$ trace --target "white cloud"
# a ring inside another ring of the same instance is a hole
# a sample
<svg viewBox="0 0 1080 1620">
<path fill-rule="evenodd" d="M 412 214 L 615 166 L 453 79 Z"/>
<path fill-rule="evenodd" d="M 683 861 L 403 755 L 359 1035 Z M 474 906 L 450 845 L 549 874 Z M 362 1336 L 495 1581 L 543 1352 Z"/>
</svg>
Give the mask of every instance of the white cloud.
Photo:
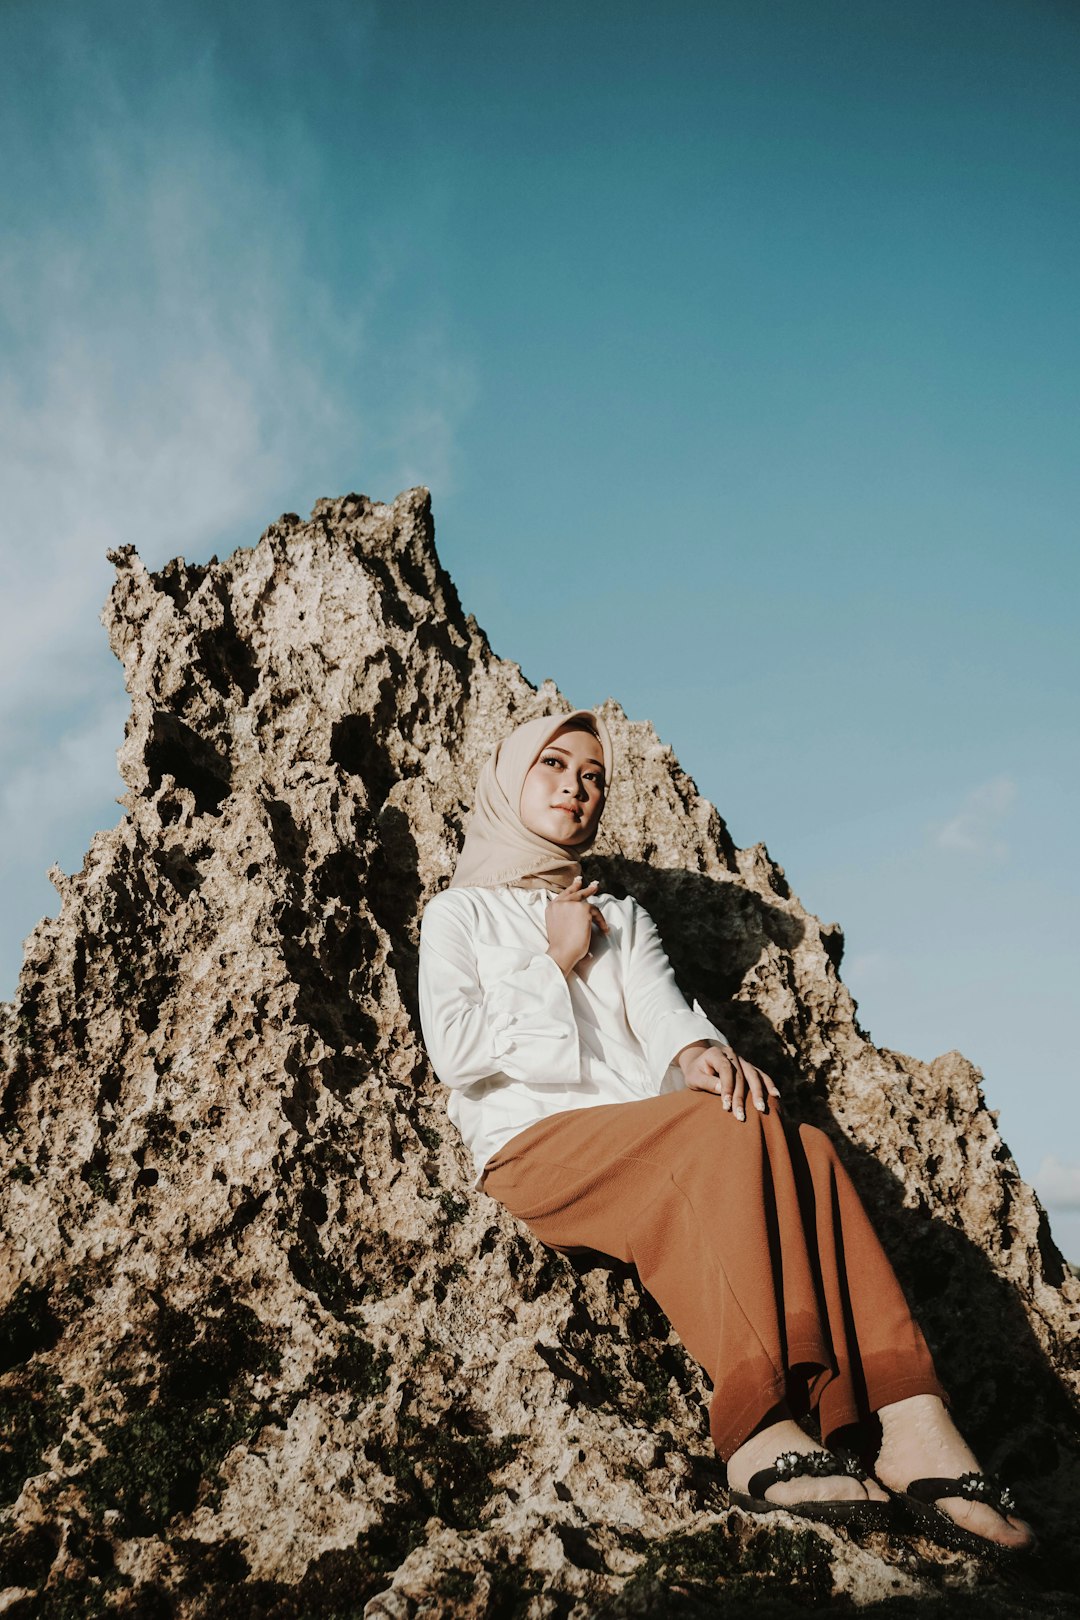
<svg viewBox="0 0 1080 1620">
<path fill-rule="evenodd" d="M 937 846 L 945 850 L 1003 858 L 1008 854 L 1008 846 L 999 833 L 1000 823 L 1007 817 L 1017 796 L 1017 784 L 1009 777 L 1002 774 L 972 789 L 958 812 L 944 823 L 933 824 L 932 829 Z"/>
<path fill-rule="evenodd" d="M 410 482 L 448 487 L 455 457 L 457 426 L 472 397 L 471 371 L 415 268 L 431 263 L 429 200 L 402 195 L 400 219 L 351 229 L 349 253 L 335 234 L 340 197 L 293 104 L 268 109 L 261 128 L 236 114 L 229 56 L 210 50 L 173 72 L 169 13 L 155 12 L 156 55 L 149 78 L 98 41 L 94 23 L 70 8 L 51 35 L 48 73 L 57 120 L 43 119 L 23 183 L 57 174 L 76 193 L 68 209 L 46 198 L 9 221 L 0 253 L 0 725 L 4 946 L 32 924 L 22 878 L 85 845 L 118 790 L 113 755 L 122 735 L 121 680 L 97 617 L 113 580 L 105 549 L 133 542 L 151 568 L 178 552 L 195 561 L 250 543 L 285 508 L 306 511 L 316 498 L 358 488 L 386 500 Z M 352 13 L 332 7 L 336 40 L 343 49 Z M 357 40 L 371 19 L 356 8 Z M 0 135 L 15 116 L 9 103 Z"/>
<path fill-rule="evenodd" d="M 206 155 L 189 150 L 184 158 L 143 165 L 103 151 L 100 163 L 100 232 L 82 248 L 73 274 L 71 249 L 51 231 L 11 244 L 0 268 L 0 315 L 35 339 L 9 362 L 0 395 L 0 439 L 4 444 L 6 590 L 0 603 L 0 703 L 64 703 L 91 638 L 100 641 L 97 612 L 111 576 L 103 554 L 108 545 L 132 541 L 155 563 L 177 551 L 198 555 L 283 485 L 282 468 L 310 463 L 314 447 L 357 430 L 298 346 L 290 294 L 304 278 L 296 253 L 261 230 L 233 236 L 225 219 L 233 193 L 246 194 L 249 209 L 259 177 L 234 171 L 222 159 L 211 176 Z M 323 347 L 309 322 L 301 329 L 317 357 Z M 119 261 L 116 286 L 105 279 L 112 259 Z"/>
<path fill-rule="evenodd" d="M 155 13 L 150 81 L 72 9 L 52 30 L 48 88 L 64 119 L 51 133 L 67 185 L 76 176 L 83 192 L 72 211 L 43 205 L 7 229 L 0 255 L 0 475 L 4 491 L 0 609 L 0 719 L 9 740 L 34 735 L 34 717 L 66 702 L 90 671 L 108 667 L 96 615 L 112 581 L 104 549 L 132 541 L 151 567 L 180 552 L 194 559 L 253 540 L 286 504 L 305 511 L 317 497 L 356 487 L 385 500 L 413 481 L 445 489 L 451 479 L 457 428 L 473 397 L 472 369 L 449 336 L 449 323 L 424 275 L 432 262 L 430 226 L 444 204 L 435 191 L 400 197 L 398 218 L 355 226 L 357 198 L 339 199 L 341 171 L 314 144 L 297 103 L 276 107 L 255 127 L 238 112 L 228 52 L 192 43 L 164 9 Z M 371 8 L 331 6 L 313 20 L 331 31 L 339 55 L 370 63 Z M 35 160 L 48 171 L 52 146 L 41 136 Z"/>
<path fill-rule="evenodd" d="M 1035 1187 L 1042 1201 L 1048 1208 L 1061 1210 L 1080 1211 L 1080 1164 L 1066 1164 L 1051 1153 L 1045 1157 L 1034 1178 Z"/>
</svg>

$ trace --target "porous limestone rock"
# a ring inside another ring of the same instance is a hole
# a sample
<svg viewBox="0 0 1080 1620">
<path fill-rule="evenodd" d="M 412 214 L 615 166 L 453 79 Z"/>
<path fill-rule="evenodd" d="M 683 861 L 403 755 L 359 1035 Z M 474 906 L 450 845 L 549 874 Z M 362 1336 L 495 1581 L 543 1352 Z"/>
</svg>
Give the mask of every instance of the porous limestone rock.
<svg viewBox="0 0 1080 1620">
<path fill-rule="evenodd" d="M 0 1018 L 3 1149 L 0 1356 L 0 1583 L 5 1614 L 220 1617 L 705 1614 L 728 1593 L 785 1614 L 789 1590 L 840 1610 L 905 1595 L 999 1612 L 996 1577 L 925 1542 L 859 1541 L 786 1517 L 757 1522 L 728 1507 L 707 1428 L 708 1383 L 626 1266 L 559 1257 L 479 1192 L 420 1043 L 416 999 L 418 916 L 452 871 L 481 761 L 512 723 L 575 704 L 495 654 L 437 559 L 428 492 L 412 489 L 387 506 L 355 494 L 274 523 L 255 546 L 201 567 L 176 559 L 154 575 L 124 546 L 104 618 L 132 700 L 120 765 L 127 789 L 120 825 L 93 838 L 80 873 L 51 872 L 63 903 L 29 937 L 16 1000 Z M 639 896 L 656 918 L 683 987 L 785 1091 L 789 1110 L 829 1128 L 871 1208 L 983 1461 L 1012 1479 L 1047 1549 L 1022 1579 L 1027 1613 L 1057 1613 L 1051 1592 L 1075 1589 L 1079 1292 L 983 1101 L 979 1072 L 956 1051 L 928 1063 L 872 1046 L 839 975 L 843 936 L 805 911 L 763 845 L 737 850 L 721 818 L 652 728 L 603 703 L 619 763 L 589 874 Z"/>
</svg>

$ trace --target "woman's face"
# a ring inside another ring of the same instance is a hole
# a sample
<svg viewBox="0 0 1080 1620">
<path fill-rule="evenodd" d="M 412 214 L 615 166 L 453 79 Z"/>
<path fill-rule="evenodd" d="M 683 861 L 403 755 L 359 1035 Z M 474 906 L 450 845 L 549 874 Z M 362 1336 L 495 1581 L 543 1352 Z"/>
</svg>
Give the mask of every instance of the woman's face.
<svg viewBox="0 0 1080 1620">
<path fill-rule="evenodd" d="M 585 841 L 595 831 L 603 809 L 606 787 L 601 746 L 597 737 L 584 729 L 569 727 L 557 731 L 531 766 L 523 782 L 518 815 L 528 829 L 550 841 L 569 846 Z"/>
</svg>

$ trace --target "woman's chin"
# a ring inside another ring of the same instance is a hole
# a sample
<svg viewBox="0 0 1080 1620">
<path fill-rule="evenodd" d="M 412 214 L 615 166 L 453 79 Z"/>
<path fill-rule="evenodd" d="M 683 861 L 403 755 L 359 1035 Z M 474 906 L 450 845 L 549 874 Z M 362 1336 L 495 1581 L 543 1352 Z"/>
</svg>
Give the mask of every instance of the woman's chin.
<svg viewBox="0 0 1080 1620">
<path fill-rule="evenodd" d="M 576 822 L 564 812 L 554 812 L 550 826 L 545 823 L 525 821 L 525 825 L 533 832 L 546 839 L 567 848 L 573 848 L 588 837 L 588 829 L 586 825 Z"/>
</svg>

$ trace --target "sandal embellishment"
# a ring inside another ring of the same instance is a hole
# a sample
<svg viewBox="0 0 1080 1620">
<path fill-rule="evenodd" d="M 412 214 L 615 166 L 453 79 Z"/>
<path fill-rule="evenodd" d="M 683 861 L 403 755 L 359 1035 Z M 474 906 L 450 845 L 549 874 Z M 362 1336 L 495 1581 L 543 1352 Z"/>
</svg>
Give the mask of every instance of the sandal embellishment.
<svg viewBox="0 0 1080 1620">
<path fill-rule="evenodd" d="M 921 1500 L 931 1503 L 944 1496 L 957 1497 L 986 1504 L 1004 1513 L 1015 1513 L 1017 1509 L 1016 1501 L 1009 1487 L 1001 1485 L 993 1476 L 979 1471 L 972 1471 L 951 1479 L 928 1479 L 913 1481 L 907 1491 Z"/>
<path fill-rule="evenodd" d="M 1009 1487 L 1000 1485 L 992 1476 L 977 1472 L 970 1472 L 959 1477 L 959 1494 L 973 1500 L 978 1500 L 1010 1512 L 1016 1512 L 1016 1503 Z"/>
<path fill-rule="evenodd" d="M 827 1451 L 809 1452 L 792 1450 L 778 1455 L 773 1464 L 778 1481 L 784 1481 L 798 1477 L 830 1477 L 840 1475 L 851 1477 L 861 1481 L 868 1477 L 867 1473 L 854 1458 L 837 1456 Z"/>
</svg>

